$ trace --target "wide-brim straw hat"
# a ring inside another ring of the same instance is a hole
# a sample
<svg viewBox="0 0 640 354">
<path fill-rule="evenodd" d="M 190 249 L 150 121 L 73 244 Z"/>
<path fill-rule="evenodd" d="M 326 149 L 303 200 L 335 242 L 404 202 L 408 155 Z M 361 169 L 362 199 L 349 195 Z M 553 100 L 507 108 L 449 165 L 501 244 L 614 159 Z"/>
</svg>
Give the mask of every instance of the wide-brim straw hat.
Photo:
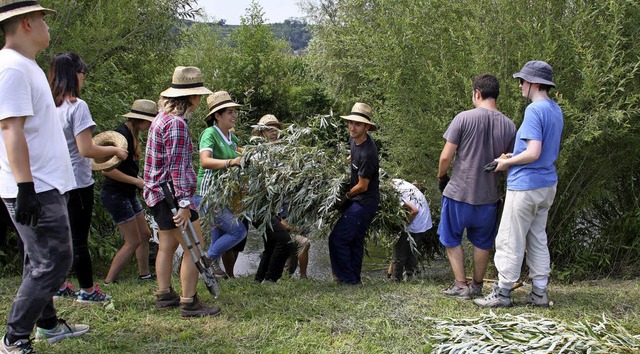
<svg viewBox="0 0 640 354">
<path fill-rule="evenodd" d="M 129 112 L 123 115 L 123 117 L 145 120 L 150 122 L 154 119 L 158 112 L 157 104 L 153 101 L 145 99 L 139 99 L 134 101 L 131 108 Z"/>
<path fill-rule="evenodd" d="M 113 131 L 106 131 L 98 134 L 92 139 L 94 145 L 103 146 L 115 146 L 124 149 L 128 149 L 128 144 L 126 138 L 120 133 Z M 112 157 L 98 158 L 92 160 L 92 170 L 97 171 L 108 171 L 117 167 L 122 161 L 118 156 L 114 155 Z"/>
<path fill-rule="evenodd" d="M 529 61 L 523 66 L 521 70 L 513 75 L 514 78 L 520 78 L 530 83 L 535 83 L 548 85 L 554 87 L 556 86 L 554 82 L 551 81 L 553 77 L 553 71 L 551 66 L 547 63 L 543 61 Z"/>
<path fill-rule="evenodd" d="M 202 73 L 199 68 L 190 66 L 179 66 L 175 68 L 173 75 L 171 87 L 161 93 L 161 96 L 172 98 L 195 95 L 205 95 L 213 93 L 209 89 L 204 86 Z"/>
<path fill-rule="evenodd" d="M 212 116 L 216 112 L 225 108 L 237 107 L 241 107 L 242 105 L 235 102 L 231 99 L 231 97 L 227 91 L 216 91 L 207 97 L 207 104 L 210 111 L 207 116 L 208 117 Z"/>
<path fill-rule="evenodd" d="M 373 131 L 377 130 L 377 126 L 373 123 L 371 119 L 372 113 L 372 108 L 367 104 L 358 102 L 354 104 L 349 115 L 340 117 L 347 120 L 354 121 L 364 123 L 370 125 L 369 131 Z"/>
<path fill-rule="evenodd" d="M 54 10 L 42 7 L 37 1 L 4 0 L 0 0 L 0 22 L 4 21 L 8 19 L 16 16 L 33 12 L 37 12 L 41 11 L 47 14 L 55 13 Z"/>
<path fill-rule="evenodd" d="M 253 126 L 252 135 L 256 136 L 260 136 L 263 131 L 269 129 L 274 129 L 279 131 L 285 128 L 284 127 L 283 124 L 279 122 L 277 118 L 274 115 L 268 114 L 260 118 L 258 124 Z"/>
</svg>

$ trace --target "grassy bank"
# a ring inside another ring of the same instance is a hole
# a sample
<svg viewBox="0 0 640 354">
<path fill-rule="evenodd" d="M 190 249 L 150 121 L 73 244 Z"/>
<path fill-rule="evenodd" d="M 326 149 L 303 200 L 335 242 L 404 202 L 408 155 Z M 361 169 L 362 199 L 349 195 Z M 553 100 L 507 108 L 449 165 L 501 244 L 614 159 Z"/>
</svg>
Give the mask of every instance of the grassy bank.
<svg viewBox="0 0 640 354">
<path fill-rule="evenodd" d="M 294 352 L 356 352 L 363 353 L 386 352 L 429 352 L 435 343 L 433 336 L 438 330 L 432 318 L 477 318 L 491 311 L 475 307 L 472 303 L 446 298 L 439 293 L 446 284 L 442 279 L 417 278 L 407 283 L 388 283 L 380 279 L 370 279 L 362 286 L 339 286 L 327 281 L 284 279 L 274 285 L 259 285 L 247 276 L 222 282 L 220 299 L 216 303 L 224 311 L 216 318 L 181 320 L 178 310 L 158 311 L 154 309 L 154 283 L 125 279 L 105 290 L 116 299 L 104 305 L 85 305 L 69 299 L 55 300 L 60 316 L 70 321 L 86 323 L 92 326 L 89 333 L 78 338 L 65 340 L 54 345 L 39 343 L 34 347 L 43 352 L 66 353 L 208 353 L 266 352 L 271 353 Z M 545 318 L 561 323 L 572 323 L 578 321 L 599 322 L 603 316 L 617 320 L 631 334 L 640 334 L 640 285 L 638 281 L 603 281 L 564 285 L 553 284 L 550 293 L 554 306 L 547 309 L 531 308 L 523 305 L 523 300 L 529 290 L 526 286 L 515 291 L 516 307 L 492 310 L 497 316 L 531 313 L 537 318 Z M 0 279 L 0 320 L 4 324 L 14 293 L 21 279 L 14 277 Z M 213 303 L 213 299 L 200 283 L 199 292 L 203 301 Z"/>
</svg>

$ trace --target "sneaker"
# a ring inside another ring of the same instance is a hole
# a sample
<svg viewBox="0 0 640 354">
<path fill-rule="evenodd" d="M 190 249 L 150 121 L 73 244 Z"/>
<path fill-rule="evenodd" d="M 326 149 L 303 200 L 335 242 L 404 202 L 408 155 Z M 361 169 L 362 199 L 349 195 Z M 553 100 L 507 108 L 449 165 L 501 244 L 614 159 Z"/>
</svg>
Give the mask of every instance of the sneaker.
<svg viewBox="0 0 640 354">
<path fill-rule="evenodd" d="M 102 302 L 107 301 L 112 299 L 112 296 L 106 294 L 101 290 L 97 284 L 96 284 L 93 291 L 90 293 L 84 290 L 80 290 L 77 296 L 77 302 L 89 303 Z"/>
<path fill-rule="evenodd" d="M 65 282 L 63 285 L 63 288 L 57 290 L 53 297 L 54 299 L 58 299 L 64 297 L 76 297 L 78 293 L 73 285 L 73 284 Z"/>
<path fill-rule="evenodd" d="M 180 298 L 178 294 L 170 287 L 168 293 L 162 294 L 156 294 L 156 308 L 161 310 L 175 308 L 180 305 Z"/>
<path fill-rule="evenodd" d="M 65 320 L 58 318 L 58 325 L 52 329 L 48 330 L 41 328 L 37 327 L 35 337 L 35 341 L 41 341 L 45 340 L 52 344 L 69 337 L 75 337 L 81 335 L 85 333 L 89 330 L 89 326 L 82 324 L 68 324 Z"/>
<path fill-rule="evenodd" d="M 490 294 L 483 298 L 479 299 L 475 299 L 474 302 L 477 306 L 484 307 L 490 307 L 494 308 L 497 307 L 511 307 L 510 290 L 505 288 L 500 288 L 497 282 L 493 288 Z"/>
<path fill-rule="evenodd" d="M 461 286 L 455 281 L 454 281 L 451 287 L 442 291 L 444 295 L 462 299 L 466 300 L 470 300 L 470 290 L 468 286 L 467 285 L 463 286 Z"/>
<path fill-rule="evenodd" d="M 7 344 L 5 341 L 5 337 L 4 335 L 0 341 L 0 353 L 15 354 L 34 354 L 36 353 L 32 346 L 32 339 L 22 339 L 18 340 L 12 344 Z"/>
<path fill-rule="evenodd" d="M 470 297 L 472 298 L 476 298 L 483 297 L 483 283 L 476 283 L 476 282 L 472 280 L 470 286 Z"/>
<path fill-rule="evenodd" d="M 533 285 L 532 290 L 527 298 L 526 303 L 529 304 L 536 306 L 544 307 L 548 307 L 549 305 L 548 294 L 546 290 L 547 289 L 544 289 L 538 288 L 534 286 Z"/>
<path fill-rule="evenodd" d="M 220 258 L 215 258 L 217 259 L 210 259 L 210 268 L 216 278 L 224 279 L 228 279 L 228 275 L 227 274 L 220 266 L 219 261 L 220 263 Z"/>
<path fill-rule="evenodd" d="M 149 280 L 156 280 L 156 276 L 155 275 L 150 273 L 151 274 L 144 275 L 140 275 L 138 278 L 138 280 L 144 281 Z"/>
<path fill-rule="evenodd" d="M 221 310 L 219 307 L 213 307 L 207 306 L 201 303 L 198 298 L 197 294 L 193 297 L 191 302 L 183 302 L 181 301 L 179 305 L 180 307 L 182 317 L 195 317 L 216 316 L 220 314 Z"/>
</svg>

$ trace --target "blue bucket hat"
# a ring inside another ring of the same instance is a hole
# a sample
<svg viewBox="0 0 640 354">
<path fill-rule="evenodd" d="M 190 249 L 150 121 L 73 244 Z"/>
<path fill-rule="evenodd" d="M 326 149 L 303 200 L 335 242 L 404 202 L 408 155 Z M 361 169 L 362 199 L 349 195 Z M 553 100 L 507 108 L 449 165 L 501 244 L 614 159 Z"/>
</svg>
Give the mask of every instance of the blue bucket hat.
<svg viewBox="0 0 640 354">
<path fill-rule="evenodd" d="M 551 66 L 547 63 L 543 61 L 529 61 L 523 66 L 521 70 L 513 75 L 514 78 L 520 78 L 528 82 L 533 83 L 543 84 L 555 87 L 556 85 L 551 81 L 553 77 L 553 71 Z"/>
</svg>

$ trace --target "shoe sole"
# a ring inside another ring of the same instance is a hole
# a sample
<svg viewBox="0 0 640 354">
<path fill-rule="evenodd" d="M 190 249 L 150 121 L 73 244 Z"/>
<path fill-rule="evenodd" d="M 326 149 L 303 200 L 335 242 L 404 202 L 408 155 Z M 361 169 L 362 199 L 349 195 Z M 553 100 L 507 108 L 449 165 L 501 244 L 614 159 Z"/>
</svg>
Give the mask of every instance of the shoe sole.
<svg viewBox="0 0 640 354">
<path fill-rule="evenodd" d="M 185 314 L 181 312 L 181 318 L 185 319 L 194 318 L 209 317 L 213 317 L 217 316 L 221 314 L 221 311 L 219 311 L 215 313 L 205 314 Z"/>
<path fill-rule="evenodd" d="M 156 309 L 159 310 L 167 310 L 174 309 L 180 306 L 178 305 L 180 304 L 171 305 L 173 304 L 168 305 L 164 305 L 160 306 L 156 304 Z"/>
<path fill-rule="evenodd" d="M 80 300 L 76 299 L 77 302 L 82 303 L 101 303 L 99 304 L 105 303 L 112 300 L 113 299 L 97 300 Z"/>
<path fill-rule="evenodd" d="M 67 338 L 76 337 L 86 333 L 90 330 L 89 329 L 88 327 L 87 329 L 75 332 L 70 333 L 66 333 L 62 335 L 54 337 L 55 338 L 48 338 L 36 339 L 37 342 L 46 340 L 49 344 L 53 344 L 58 342 Z"/>
</svg>

